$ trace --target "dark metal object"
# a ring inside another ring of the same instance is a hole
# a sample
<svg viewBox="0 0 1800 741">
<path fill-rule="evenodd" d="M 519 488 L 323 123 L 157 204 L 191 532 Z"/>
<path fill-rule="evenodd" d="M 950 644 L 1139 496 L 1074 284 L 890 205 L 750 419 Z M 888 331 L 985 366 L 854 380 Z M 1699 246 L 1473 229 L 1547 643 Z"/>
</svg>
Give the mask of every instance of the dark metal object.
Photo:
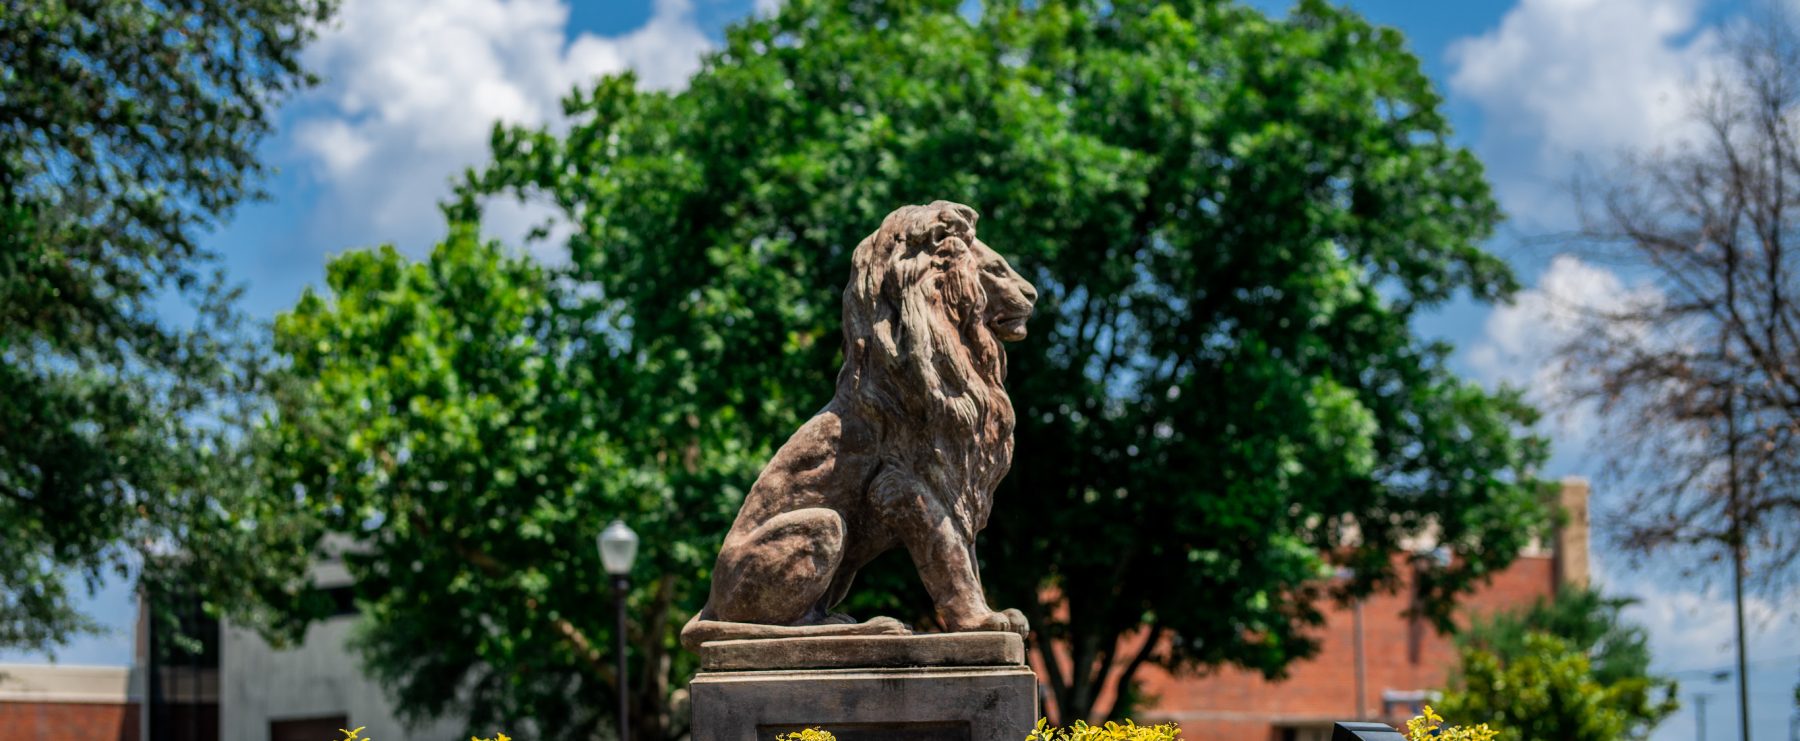
<svg viewBox="0 0 1800 741">
<path fill-rule="evenodd" d="M 1364 625 L 1363 602 L 1360 598 L 1354 602 L 1353 611 L 1355 691 L 1356 699 L 1354 704 L 1356 721 L 1366 720 L 1370 715 L 1366 712 L 1367 693 L 1366 688 L 1366 667 L 1364 643 Z"/>
<path fill-rule="evenodd" d="M 1385 724 L 1372 722 L 1342 722 L 1335 724 L 1331 741 L 1406 741 L 1405 737 L 1395 729 Z"/>
<path fill-rule="evenodd" d="M 630 741 L 629 724 L 629 691 L 627 657 L 627 606 L 626 601 L 629 588 L 629 577 L 622 575 L 615 575 L 613 581 L 617 610 L 616 638 L 618 706 L 618 725 L 619 741 Z"/>
</svg>

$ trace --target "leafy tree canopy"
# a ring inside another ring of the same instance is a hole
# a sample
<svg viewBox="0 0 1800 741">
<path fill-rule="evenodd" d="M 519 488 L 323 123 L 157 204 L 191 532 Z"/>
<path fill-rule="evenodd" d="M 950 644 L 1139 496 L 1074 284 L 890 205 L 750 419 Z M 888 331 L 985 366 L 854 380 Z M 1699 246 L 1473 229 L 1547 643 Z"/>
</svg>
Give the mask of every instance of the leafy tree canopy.
<svg viewBox="0 0 1800 741">
<path fill-rule="evenodd" d="M 1504 658 L 1525 654 L 1526 637 L 1535 632 L 1548 633 L 1570 643 L 1573 648 L 1589 656 L 1596 681 L 1607 683 L 1629 678 L 1649 676 L 1651 660 L 1647 630 L 1625 619 L 1621 611 L 1637 602 L 1630 598 L 1607 597 L 1593 588 L 1565 588 L 1552 599 L 1540 599 L 1525 610 L 1499 613 L 1476 621 L 1457 635 L 1459 645 L 1484 649 Z"/>
<path fill-rule="evenodd" d="M 1648 695 L 1662 695 L 1662 699 L 1619 705 L 1626 721 L 1626 738 L 1644 738 L 1667 716 L 1677 709 L 1675 681 L 1650 674 L 1651 656 L 1646 629 L 1623 618 L 1622 611 L 1636 600 L 1606 597 L 1592 588 L 1568 588 L 1549 600 L 1541 599 L 1523 611 L 1501 613 L 1474 622 L 1457 636 L 1457 643 L 1462 650 L 1484 653 L 1505 664 L 1526 659 L 1535 649 L 1534 636 L 1548 635 L 1564 642 L 1568 649 L 1587 658 L 1592 679 L 1600 687 L 1641 688 Z"/>
<path fill-rule="evenodd" d="M 472 728 L 504 726 L 544 737 L 590 738 L 617 687 L 611 666 L 610 596 L 593 539 L 611 517 L 625 517 L 649 544 L 639 569 L 652 576 L 632 611 L 654 625 L 696 588 L 699 547 L 682 549 L 682 538 L 697 539 L 669 501 L 666 485 L 624 456 L 606 432 L 613 420 L 615 370 L 587 355 L 589 329 L 574 311 L 560 310 L 573 300 L 545 269 L 476 239 L 473 227 L 458 226 L 425 262 L 410 262 L 391 249 L 347 253 L 328 266 L 329 298 L 309 291 L 276 325 L 277 348 L 292 362 L 287 373 L 305 384 L 279 386 L 283 415 L 263 434 L 274 492 L 304 496 L 318 525 L 355 540 L 342 554 L 357 576 L 367 621 L 359 641 L 376 676 L 396 690 L 402 711 L 415 719 L 465 713 Z M 639 644 L 655 646 L 660 633 Z"/>
<path fill-rule="evenodd" d="M 158 3 L 46 0 L 0 5 L 0 533 L 0 647 L 49 648 L 94 625 L 73 607 L 64 579 L 72 571 L 94 581 L 137 569 L 152 588 L 174 576 L 206 593 L 214 607 L 250 609 L 249 596 L 302 562 L 223 556 L 266 549 L 254 527 L 256 505 L 238 500 L 248 466 L 233 430 L 255 388 L 230 300 L 197 236 L 257 190 L 256 144 L 269 129 L 269 107 L 286 93 L 310 81 L 299 65 L 299 50 L 331 9 L 331 0 L 170 0 Z M 188 327 L 157 311 L 175 306 L 194 318 Z M 142 560 L 143 552 L 188 554 L 184 558 Z"/>
<path fill-rule="evenodd" d="M 1573 741 L 1610 741 L 1646 738 L 1656 722 L 1677 709 L 1672 689 L 1659 700 L 1655 689 L 1665 684 L 1641 675 L 1605 681 L 1579 645 L 1546 632 L 1531 631 L 1505 655 L 1472 646 L 1462 647 L 1459 683 L 1438 705 L 1446 716 L 1481 720 L 1500 732 L 1499 741 L 1554 739 Z"/>
<path fill-rule="evenodd" d="M 1098 694 L 1152 660 L 1175 668 L 1234 664 L 1273 674 L 1310 651 L 1329 560 L 1355 566 L 1359 594 L 1397 581 L 1392 555 L 1406 538 L 1430 529 L 1456 558 L 1412 563 L 1432 617 L 1447 621 L 1452 597 L 1509 562 L 1545 517 L 1531 471 L 1544 446 L 1521 431 L 1534 417 L 1513 393 L 1491 394 L 1446 370 L 1447 347 L 1413 335 L 1411 318 L 1461 291 L 1492 300 L 1515 289 L 1509 270 L 1479 247 L 1499 217 L 1477 161 L 1449 143 L 1437 96 L 1398 35 L 1320 2 L 1302 2 L 1280 21 L 1228 2 L 993 0 L 972 18 L 957 0 L 789 0 L 777 16 L 738 24 L 684 92 L 643 92 L 630 75 L 605 78 L 568 99 L 569 126 L 496 131 L 493 165 L 471 175 L 448 208 L 453 236 L 425 263 L 357 252 L 333 264 L 330 295 L 309 297 L 280 323 L 279 342 L 305 384 L 277 421 L 284 471 L 276 480 L 371 546 L 353 561 L 370 578 L 368 654 L 413 708 L 446 708 L 466 679 L 506 712 L 580 723 L 543 729 L 577 735 L 599 720 L 567 706 L 611 687 L 610 671 L 587 658 L 611 634 L 591 537 L 613 515 L 646 533 L 632 609 L 637 717 L 664 723 L 663 698 L 691 659 L 673 648 L 675 631 L 700 604 L 716 544 L 767 453 L 829 398 L 839 360 L 839 303 L 851 248 L 894 206 L 948 197 L 977 207 L 982 235 L 1041 289 L 1031 337 L 1011 348 L 1018 451 L 981 549 L 992 602 L 1030 611 L 1038 644 L 1065 642 L 1049 669 L 1059 718 L 1107 716 Z M 541 198 L 558 206 L 570 262 L 546 273 L 470 236 L 487 197 Z M 897 610 L 931 624 L 909 562 L 896 556 L 870 573 L 852 608 Z M 1146 627 L 1158 652 L 1121 655 L 1126 636 Z"/>
</svg>

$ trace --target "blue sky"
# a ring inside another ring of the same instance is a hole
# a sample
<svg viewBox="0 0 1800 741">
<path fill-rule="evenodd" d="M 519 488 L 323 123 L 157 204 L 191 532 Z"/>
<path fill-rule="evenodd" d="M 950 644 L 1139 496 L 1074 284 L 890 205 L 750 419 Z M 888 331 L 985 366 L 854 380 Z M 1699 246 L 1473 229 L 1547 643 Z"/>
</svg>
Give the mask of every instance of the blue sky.
<svg viewBox="0 0 1800 741">
<path fill-rule="evenodd" d="M 278 131 L 262 152 L 281 171 L 267 183 L 274 200 L 243 209 L 207 241 L 225 255 L 226 268 L 248 288 L 245 309 L 266 320 L 320 281 L 329 255 L 391 241 L 409 254 L 422 254 L 443 228 L 435 206 L 455 173 L 482 160 L 491 122 L 555 123 L 558 97 L 578 81 L 632 67 L 648 85 L 678 89 L 730 22 L 775 7 L 780 0 L 345 0 L 341 21 L 307 53 L 326 82 L 281 110 Z M 1717 56 L 1718 33 L 1744 11 L 1740 0 L 1350 0 L 1370 20 L 1402 30 L 1444 96 L 1457 141 L 1485 160 L 1510 221 L 1489 247 L 1513 263 L 1529 288 L 1508 308 L 1455 302 L 1420 322 L 1419 331 L 1454 342 L 1458 370 L 1488 383 L 1514 382 L 1550 400 L 1557 382 L 1543 353 L 1568 326 L 1548 309 L 1554 296 L 1572 294 L 1603 301 L 1634 289 L 1629 280 L 1526 239 L 1568 226 L 1572 217 L 1559 184 L 1573 161 L 1661 143 L 1680 132 L 1684 88 Z M 1597 536 L 1596 569 L 1609 589 L 1646 599 L 1633 615 L 1649 627 L 1661 668 L 1683 672 L 1684 694 L 1713 693 L 1709 731 L 1722 737 L 1736 726 L 1729 685 L 1710 683 L 1701 671 L 1730 664 L 1729 606 L 1717 585 L 1649 577 L 1669 564 L 1628 564 Z M 1800 600 L 1761 596 L 1752 601 L 1755 722 L 1760 737 L 1784 738 L 1800 661 Z M 57 657 L 63 662 L 121 664 L 130 661 L 130 598 L 124 585 L 111 584 L 90 600 L 90 610 L 115 632 L 70 646 Z M 1582 409 L 1554 409 L 1544 428 L 1558 442 L 1549 475 L 1592 474 L 1598 467 L 1586 453 L 1595 420 Z M 519 234 L 535 213 L 528 207 L 500 205 L 489 214 L 496 236 Z M 1657 739 L 1687 738 L 1695 719 L 1685 711 L 1664 725 Z M 1620 502 L 1603 488 L 1596 492 L 1596 522 Z M 1279 15 L 1289 0 L 1250 0 Z"/>
</svg>

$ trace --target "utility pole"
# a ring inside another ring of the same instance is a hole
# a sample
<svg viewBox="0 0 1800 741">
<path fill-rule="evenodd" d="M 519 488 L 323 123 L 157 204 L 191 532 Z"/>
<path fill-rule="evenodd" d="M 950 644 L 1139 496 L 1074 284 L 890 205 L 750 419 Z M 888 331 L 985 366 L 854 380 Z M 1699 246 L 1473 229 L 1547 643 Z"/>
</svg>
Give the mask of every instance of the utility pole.
<svg viewBox="0 0 1800 741">
<path fill-rule="evenodd" d="M 1738 439 L 1736 413 L 1736 387 L 1728 387 L 1726 402 L 1729 492 L 1728 510 L 1733 574 L 1738 694 L 1741 741 L 1751 741 L 1750 727 L 1745 616 L 1743 596 L 1745 564 L 1745 534 L 1743 529 L 1738 461 Z"/>
<path fill-rule="evenodd" d="M 1724 385 L 1724 412 L 1726 427 L 1728 493 L 1728 544 L 1731 550 L 1733 574 L 1737 652 L 1738 690 L 1741 741 L 1750 741 L 1750 726 L 1743 589 L 1746 536 L 1743 525 L 1742 482 L 1739 461 L 1739 421 L 1736 416 L 1738 389 L 1735 381 L 1727 381 Z M 1735 247 L 1728 245 L 1725 251 L 1724 303 L 1735 313 L 1738 306 L 1736 277 L 1740 255 Z M 1729 331 L 1720 333 L 1720 355 L 1730 363 L 1735 354 Z"/>
<path fill-rule="evenodd" d="M 1711 695 L 1703 694 L 1696 694 L 1694 698 L 1696 705 L 1696 717 L 1697 741 L 1705 741 L 1706 737 L 1706 704 Z"/>
<path fill-rule="evenodd" d="M 1750 725 L 1745 620 L 1745 612 L 1743 596 L 1744 583 L 1744 552 L 1743 535 L 1737 513 L 1734 495 L 1733 514 L 1734 541 L 1733 546 L 1734 592 L 1737 647 L 1737 678 L 1741 737 L 1742 741 L 1751 741 Z M 1732 486 L 1735 493 L 1736 485 L 1735 479 Z"/>
</svg>

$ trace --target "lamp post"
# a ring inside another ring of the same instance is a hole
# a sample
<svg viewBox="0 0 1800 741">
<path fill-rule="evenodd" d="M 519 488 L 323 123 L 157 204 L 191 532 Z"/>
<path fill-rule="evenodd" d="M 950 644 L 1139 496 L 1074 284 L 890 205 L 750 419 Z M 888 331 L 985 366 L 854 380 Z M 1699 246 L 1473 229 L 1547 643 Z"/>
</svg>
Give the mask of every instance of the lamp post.
<svg viewBox="0 0 1800 741">
<path fill-rule="evenodd" d="M 618 712 L 618 729 L 620 741 L 629 741 L 627 645 L 626 630 L 626 601 L 629 585 L 629 576 L 639 543 L 638 535 L 620 520 L 614 520 L 597 537 L 597 544 L 604 568 L 609 575 L 614 589 L 617 612 L 616 640 Z"/>
</svg>

